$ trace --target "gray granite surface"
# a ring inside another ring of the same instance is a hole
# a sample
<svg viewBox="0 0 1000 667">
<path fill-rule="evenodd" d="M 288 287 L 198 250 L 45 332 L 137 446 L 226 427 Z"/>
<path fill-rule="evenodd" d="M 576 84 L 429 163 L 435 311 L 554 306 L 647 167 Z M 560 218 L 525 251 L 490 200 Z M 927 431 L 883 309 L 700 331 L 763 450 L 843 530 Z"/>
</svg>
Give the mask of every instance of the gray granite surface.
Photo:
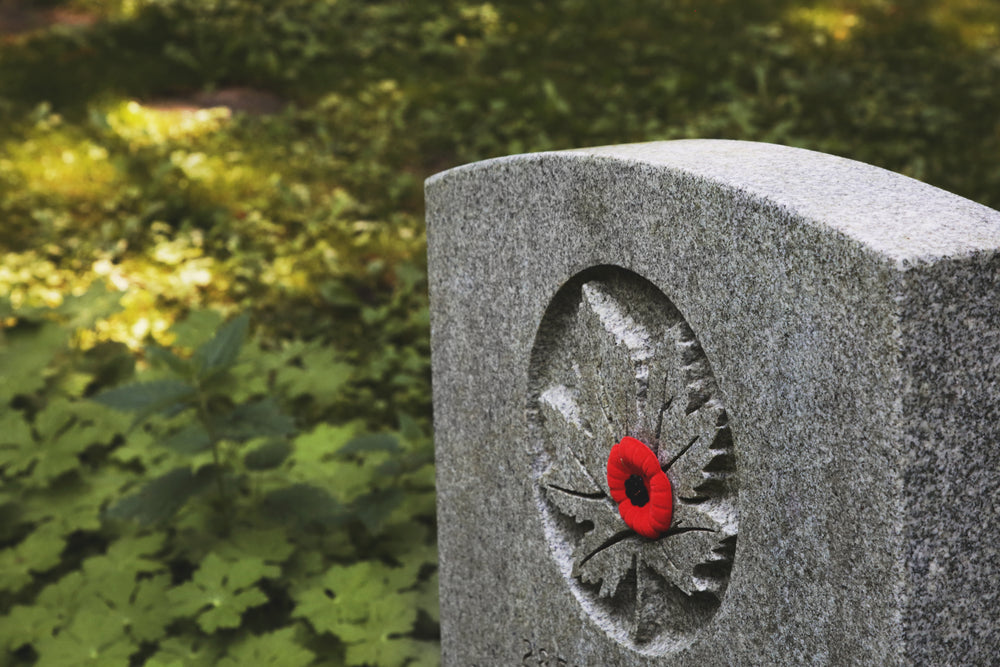
<svg viewBox="0 0 1000 667">
<path fill-rule="evenodd" d="M 799 149 L 744 142 L 697 140 L 617 146 L 501 158 L 450 170 L 427 180 L 433 371 L 438 480 L 443 659 L 446 665 L 991 664 L 1000 653 L 1000 257 L 1000 212 L 870 165 Z M 603 469 L 612 445 L 627 434 L 649 444 L 674 486 L 674 528 L 656 540 L 630 534 L 609 497 Z"/>
</svg>

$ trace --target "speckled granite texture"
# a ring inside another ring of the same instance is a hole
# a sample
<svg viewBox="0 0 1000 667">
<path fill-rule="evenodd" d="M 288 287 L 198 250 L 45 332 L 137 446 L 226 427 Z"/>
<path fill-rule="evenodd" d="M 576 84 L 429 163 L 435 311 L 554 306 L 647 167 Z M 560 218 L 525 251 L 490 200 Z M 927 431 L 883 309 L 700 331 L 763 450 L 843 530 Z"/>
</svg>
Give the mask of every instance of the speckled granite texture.
<svg viewBox="0 0 1000 667">
<path fill-rule="evenodd" d="M 507 157 L 453 169 L 427 180 L 427 200 L 439 513 L 443 659 L 451 667 L 522 665 L 991 664 L 1000 649 L 1000 213 L 913 180 L 868 165 L 800 149 L 732 141 L 676 141 Z M 577 550 L 609 520 L 595 470 L 614 438 L 642 432 L 651 441 L 679 432 L 717 461 L 676 472 L 675 490 L 724 474 L 726 481 L 688 504 L 720 526 L 719 539 L 736 532 L 734 553 L 721 549 L 711 572 L 679 541 L 660 551 L 632 536 L 587 559 Z M 684 376 L 690 413 L 653 390 L 654 378 Z M 617 582 L 616 598 L 587 578 Z"/>
</svg>

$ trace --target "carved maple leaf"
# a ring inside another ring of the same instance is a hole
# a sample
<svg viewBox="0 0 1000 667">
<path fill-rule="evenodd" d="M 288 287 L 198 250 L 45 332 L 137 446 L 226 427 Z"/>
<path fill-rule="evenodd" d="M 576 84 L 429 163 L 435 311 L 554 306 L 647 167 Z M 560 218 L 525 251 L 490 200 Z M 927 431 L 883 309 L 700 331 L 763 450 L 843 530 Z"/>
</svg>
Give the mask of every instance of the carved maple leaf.
<svg viewBox="0 0 1000 667">
<path fill-rule="evenodd" d="M 707 362 L 693 333 L 669 302 L 637 298 L 628 284 L 598 280 L 582 283 L 576 310 L 562 315 L 560 344 L 550 345 L 545 381 L 538 395 L 537 420 L 550 463 L 539 479 L 551 507 L 577 524 L 572 551 L 572 576 L 596 589 L 598 598 L 615 598 L 627 577 L 634 573 L 636 585 L 628 587 L 632 617 L 627 623 L 632 640 L 640 644 L 658 636 L 677 614 L 687 619 L 710 616 L 727 585 L 737 531 L 732 449 L 727 419 Z M 610 497 L 606 470 L 610 447 L 627 434 L 651 446 L 674 488 L 674 517 L 669 532 L 657 539 L 642 538 L 627 527 Z"/>
</svg>

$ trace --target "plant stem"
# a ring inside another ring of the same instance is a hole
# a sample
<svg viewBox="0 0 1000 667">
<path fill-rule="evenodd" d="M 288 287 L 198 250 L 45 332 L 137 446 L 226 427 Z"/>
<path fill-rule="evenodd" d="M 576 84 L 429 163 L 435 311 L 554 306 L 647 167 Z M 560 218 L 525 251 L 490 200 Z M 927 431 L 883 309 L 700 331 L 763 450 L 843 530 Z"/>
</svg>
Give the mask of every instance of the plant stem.
<svg viewBox="0 0 1000 667">
<path fill-rule="evenodd" d="M 230 513 L 230 499 L 226 491 L 223 476 L 223 472 L 220 460 L 219 445 L 220 440 L 211 422 L 208 405 L 207 396 L 199 385 L 198 390 L 198 417 L 209 436 L 213 456 L 214 472 L 223 514 L 224 530 L 228 532 Z"/>
</svg>

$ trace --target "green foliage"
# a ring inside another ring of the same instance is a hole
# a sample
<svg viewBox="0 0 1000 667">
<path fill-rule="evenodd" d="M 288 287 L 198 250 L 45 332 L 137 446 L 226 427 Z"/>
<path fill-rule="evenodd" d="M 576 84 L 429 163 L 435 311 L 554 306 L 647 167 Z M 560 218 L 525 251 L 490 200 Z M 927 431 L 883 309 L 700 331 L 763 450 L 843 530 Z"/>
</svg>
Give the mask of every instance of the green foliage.
<svg viewBox="0 0 1000 667">
<path fill-rule="evenodd" d="M 364 561 L 345 567 L 332 567 L 312 586 L 296 596 L 297 605 L 295 614 L 309 621 L 316 631 L 331 633 L 347 644 L 346 661 L 348 665 L 376 664 L 397 667 L 405 664 L 415 653 L 412 639 L 407 637 L 417 620 L 419 594 L 414 588 L 415 572 L 405 567 L 391 567 L 379 562 Z"/>
<path fill-rule="evenodd" d="M 194 495 L 205 489 L 221 471 L 205 467 L 194 473 L 189 468 L 183 467 L 174 469 L 145 483 L 138 492 L 122 499 L 108 509 L 105 516 L 110 519 L 130 519 L 145 525 L 157 525 L 169 520 Z"/>
<path fill-rule="evenodd" d="M 170 605 L 176 615 L 196 618 L 199 626 L 207 633 L 213 633 L 220 628 L 236 628 L 241 624 L 243 612 L 250 607 L 266 604 L 268 597 L 255 583 L 265 577 L 276 577 L 280 575 L 280 568 L 265 564 L 262 559 L 247 556 L 230 563 L 210 552 L 202 561 L 192 580 L 171 590 L 168 595 Z"/>
<path fill-rule="evenodd" d="M 303 384 L 301 360 L 309 357 L 316 371 L 344 366 L 332 349 L 318 356 L 313 345 L 295 340 L 271 349 L 250 336 L 249 317 L 238 316 L 211 333 L 198 322 L 217 320 L 196 312 L 177 325 L 180 340 L 193 346 L 151 347 L 141 355 L 151 364 L 128 378 L 104 366 L 121 367 L 116 355 L 94 356 L 69 345 L 73 332 L 68 326 L 58 346 L 45 336 L 21 338 L 23 326 L 38 331 L 64 322 L 66 310 L 37 308 L 11 328 L 6 339 L 31 350 L 32 339 L 52 357 L 12 370 L 13 392 L 0 447 L 0 611 L 3 615 L 5 664 L 186 665 L 428 664 L 436 649 L 436 621 L 427 607 L 434 604 L 433 479 L 429 438 L 416 421 L 405 417 L 398 432 L 371 433 L 360 419 L 336 425 L 321 423 L 300 434 L 295 421 L 307 418 L 315 404 L 342 400 L 346 382 Z M 374 587 L 385 590 L 385 607 L 365 603 L 356 613 L 343 610 L 356 582 L 338 581 L 361 572 L 353 564 L 371 569 Z M 344 592 L 338 605 L 326 607 L 313 597 L 298 598 L 318 582 Z M 83 376 L 83 392 L 60 381 L 74 372 Z M 359 615 L 385 627 L 385 632 L 366 631 Z M 24 382 L 44 368 L 44 383 Z M 394 574 L 384 585 L 376 575 L 384 571 Z M 323 388 L 320 397 L 302 386 Z"/>
<path fill-rule="evenodd" d="M 219 667 L 242 667 L 246 665 L 259 665 L 263 667 L 294 667 L 311 664 L 316 657 L 315 653 L 303 647 L 296 639 L 296 627 L 288 627 L 281 630 L 258 636 L 249 636 L 230 650 L 225 658 L 218 663 Z"/>
<path fill-rule="evenodd" d="M 51 527 L 41 526 L 26 538 L 15 546 L 0 552 L 0 590 L 16 593 L 33 581 L 35 574 L 43 573 L 59 564 L 66 541 L 65 537 Z"/>
</svg>

